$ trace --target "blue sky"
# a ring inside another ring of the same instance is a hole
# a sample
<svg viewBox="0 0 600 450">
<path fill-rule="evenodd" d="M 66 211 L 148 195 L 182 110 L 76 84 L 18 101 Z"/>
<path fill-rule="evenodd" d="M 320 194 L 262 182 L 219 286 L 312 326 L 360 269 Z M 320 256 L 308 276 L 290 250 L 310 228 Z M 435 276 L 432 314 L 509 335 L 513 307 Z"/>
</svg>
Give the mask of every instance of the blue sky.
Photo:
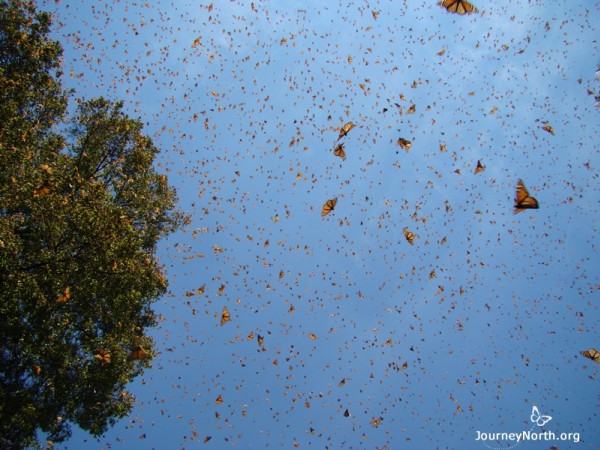
<svg viewBox="0 0 600 450">
<path fill-rule="evenodd" d="M 596 448 L 598 441 L 598 366 L 578 353 L 599 345 L 598 174 L 597 131 L 600 111 L 587 91 L 599 92 L 598 2 L 476 2 L 479 13 L 468 16 L 451 15 L 433 1 L 284 2 L 211 2 L 40 2 L 38 6 L 56 15 L 55 37 L 63 43 L 65 84 L 81 97 L 101 96 L 125 100 L 128 114 L 140 118 L 162 152 L 157 164 L 178 190 L 181 208 L 191 214 L 192 224 L 163 242 L 158 255 L 170 281 L 169 293 L 155 304 L 164 319 L 154 332 L 158 351 L 153 367 L 129 387 L 138 400 L 132 414 L 98 440 L 78 431 L 62 448 L 294 448 L 486 448 L 475 433 L 529 431 L 533 404 L 553 419 L 536 431 L 580 432 L 581 442 L 523 442 L 521 449 Z M 515 187 L 521 177 L 541 208 L 512 215 Z M 341 126 L 350 120 L 358 125 L 343 140 L 347 157 L 344 161 L 332 154 Z M 329 198 L 339 198 L 335 210 L 323 219 L 320 208 Z M 395 143 L 401 137 L 413 142 L 408 153 Z M 220 326 L 223 306 L 231 312 L 231 322 Z M 404 239 L 404 227 L 417 235 L 412 246 Z M 515 442 L 487 442 L 490 447 L 506 448 Z M 548 122 L 556 130 L 553 136 L 540 128 Z M 487 170 L 473 174 L 478 159 Z M 204 294 L 186 296 L 204 285 Z M 369 422 L 382 416 L 377 428 Z"/>
</svg>

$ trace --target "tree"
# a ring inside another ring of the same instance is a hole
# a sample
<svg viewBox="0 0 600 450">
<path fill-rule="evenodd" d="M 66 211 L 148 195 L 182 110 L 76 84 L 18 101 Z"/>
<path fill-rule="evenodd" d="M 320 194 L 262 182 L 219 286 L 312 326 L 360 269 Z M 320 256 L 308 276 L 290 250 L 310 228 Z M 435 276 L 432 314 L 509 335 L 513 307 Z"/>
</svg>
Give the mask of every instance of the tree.
<svg viewBox="0 0 600 450">
<path fill-rule="evenodd" d="M 175 207 L 176 196 L 165 175 L 158 174 L 152 165 L 158 150 L 149 138 L 143 135 L 141 122 L 125 115 L 122 103 L 113 103 L 101 98 L 80 103 L 74 116 L 68 119 L 66 111 L 69 95 L 60 84 L 60 44 L 48 39 L 51 16 L 36 11 L 32 2 L 24 0 L 0 0 L 0 448 L 21 448 L 37 444 L 39 431 L 57 443 L 70 437 L 70 422 L 98 436 L 131 410 L 133 399 L 125 390 L 126 384 L 151 364 L 154 343 L 146 333 L 157 321 L 150 304 L 165 292 L 167 284 L 155 256 L 157 240 L 180 227 L 185 219 Z"/>
</svg>

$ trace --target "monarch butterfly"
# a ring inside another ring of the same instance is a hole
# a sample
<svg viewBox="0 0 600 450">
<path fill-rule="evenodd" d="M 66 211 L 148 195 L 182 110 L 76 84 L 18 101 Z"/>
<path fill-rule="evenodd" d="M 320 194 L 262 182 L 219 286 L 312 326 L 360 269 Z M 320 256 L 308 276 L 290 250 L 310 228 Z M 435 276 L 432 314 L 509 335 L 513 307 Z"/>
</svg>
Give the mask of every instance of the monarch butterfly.
<svg viewBox="0 0 600 450">
<path fill-rule="evenodd" d="M 104 363 L 108 363 L 107 364 L 111 362 L 111 357 L 109 352 L 99 347 L 94 355 L 94 358 L 100 362 Z"/>
<path fill-rule="evenodd" d="M 355 126 L 356 125 L 351 122 L 347 122 L 349 123 L 344 124 L 340 131 L 338 139 L 338 141 L 342 138 L 346 136 Z"/>
<path fill-rule="evenodd" d="M 216 404 L 220 404 L 223 403 L 222 395 L 220 394 L 219 394 L 216 399 L 215 402 Z"/>
<path fill-rule="evenodd" d="M 477 165 L 475 169 L 474 173 L 477 174 L 485 170 L 485 166 L 482 165 L 479 159 L 477 162 Z"/>
<path fill-rule="evenodd" d="M 221 321 L 221 325 L 223 325 L 229 321 L 230 321 L 230 314 L 226 307 L 224 307 L 222 312 Z"/>
<path fill-rule="evenodd" d="M 414 234 L 405 228 L 403 231 L 405 237 L 409 244 L 413 245 L 414 241 Z"/>
<path fill-rule="evenodd" d="M 51 187 L 48 181 L 44 181 L 40 188 L 34 193 L 34 197 L 39 197 L 43 196 L 48 195 L 51 193 Z"/>
<path fill-rule="evenodd" d="M 408 152 L 412 144 L 412 142 L 403 138 L 399 138 L 397 142 L 397 144 L 407 152 Z"/>
<path fill-rule="evenodd" d="M 53 172 L 52 168 L 49 165 L 45 164 L 41 164 L 40 167 L 40 169 L 44 171 L 46 174 L 51 175 Z"/>
<path fill-rule="evenodd" d="M 128 359 L 131 360 L 142 360 L 148 357 L 149 356 L 149 352 L 142 347 L 138 346 L 129 354 Z"/>
<path fill-rule="evenodd" d="M 335 199 L 330 199 L 323 205 L 321 215 L 324 216 L 328 215 L 330 212 L 334 210 L 337 203 L 337 198 L 333 198 Z"/>
<path fill-rule="evenodd" d="M 542 127 L 543 130 L 548 132 L 549 133 L 553 135 L 555 135 L 555 133 L 553 127 L 549 125 L 546 125 Z"/>
<path fill-rule="evenodd" d="M 585 351 L 581 351 L 580 354 L 587 358 L 591 359 L 592 360 L 596 363 L 600 363 L 600 352 L 593 348 L 588 349 L 590 350 Z"/>
<path fill-rule="evenodd" d="M 60 303 L 66 303 L 70 298 L 70 288 L 68 287 L 66 287 L 63 294 L 62 294 L 58 297 L 56 301 Z"/>
<path fill-rule="evenodd" d="M 456 13 L 462 15 L 469 13 L 473 13 L 478 11 L 476 7 L 470 3 L 464 0 L 444 0 L 439 4 L 443 7 L 449 12 Z"/>
<path fill-rule="evenodd" d="M 530 196 L 528 190 L 526 189 L 522 180 L 518 180 L 517 187 L 516 197 L 514 205 L 514 215 L 526 209 L 538 209 L 539 205 L 536 199 Z"/>
<path fill-rule="evenodd" d="M 407 111 L 406 114 L 414 114 L 416 110 L 416 105 L 414 104 L 413 103 Z"/>
<path fill-rule="evenodd" d="M 264 342 L 264 337 L 260 335 L 257 335 L 257 342 L 259 346 L 262 346 Z"/>
<path fill-rule="evenodd" d="M 344 417 L 349 417 L 350 415 L 349 411 L 347 408 L 344 412 Z"/>
<path fill-rule="evenodd" d="M 380 425 L 383 419 L 382 417 L 376 418 L 373 417 L 370 423 L 372 426 L 377 427 Z"/>
<path fill-rule="evenodd" d="M 317 337 L 314 333 L 310 332 L 309 335 L 310 340 L 316 340 L 317 338 Z"/>
<path fill-rule="evenodd" d="M 339 143 L 334 150 L 334 155 L 343 159 L 344 160 L 346 159 L 346 155 L 342 143 Z"/>
</svg>

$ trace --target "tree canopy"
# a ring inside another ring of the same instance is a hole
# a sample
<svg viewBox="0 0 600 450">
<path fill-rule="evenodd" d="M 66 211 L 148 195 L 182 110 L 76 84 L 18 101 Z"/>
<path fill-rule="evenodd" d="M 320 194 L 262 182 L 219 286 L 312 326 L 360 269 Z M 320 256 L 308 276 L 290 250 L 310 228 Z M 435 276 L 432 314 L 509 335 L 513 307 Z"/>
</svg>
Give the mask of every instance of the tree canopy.
<svg viewBox="0 0 600 450">
<path fill-rule="evenodd" d="M 156 172 L 153 163 L 159 149 L 143 134 L 141 121 L 127 117 L 122 103 L 99 99 L 80 101 L 74 115 L 67 115 L 68 93 L 62 88 L 60 67 L 61 45 L 49 39 L 51 15 L 37 11 L 31 1 L 0 0 L 0 431 L 0 448 L 20 448 L 36 444 L 39 431 L 56 443 L 69 438 L 71 422 L 97 436 L 130 411 L 134 398 L 125 390 L 127 383 L 150 365 L 154 343 L 146 333 L 157 321 L 150 304 L 166 291 L 167 282 L 154 254 L 159 239 L 179 228 L 185 218 L 175 207 L 176 196 L 165 175 Z"/>
</svg>

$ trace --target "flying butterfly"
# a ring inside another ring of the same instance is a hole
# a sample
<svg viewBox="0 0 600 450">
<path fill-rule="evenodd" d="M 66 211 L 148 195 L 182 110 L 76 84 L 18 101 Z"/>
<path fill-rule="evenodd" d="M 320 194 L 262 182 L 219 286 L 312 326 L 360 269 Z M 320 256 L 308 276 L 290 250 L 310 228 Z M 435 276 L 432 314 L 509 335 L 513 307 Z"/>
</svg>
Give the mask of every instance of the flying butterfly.
<svg viewBox="0 0 600 450">
<path fill-rule="evenodd" d="M 145 359 L 149 356 L 149 352 L 142 347 L 138 346 L 129 354 L 128 359 L 131 360 L 141 360 Z"/>
<path fill-rule="evenodd" d="M 344 160 L 346 159 L 346 155 L 344 150 L 343 143 L 339 143 L 334 150 L 334 155 L 343 159 Z"/>
<path fill-rule="evenodd" d="M 465 0 L 444 0 L 439 4 L 443 7 L 449 12 L 454 13 L 461 15 L 467 14 L 474 13 L 478 11 L 476 7 L 467 1 Z"/>
<path fill-rule="evenodd" d="M 230 321 L 230 314 L 226 307 L 224 307 L 222 311 L 221 321 L 221 325 L 223 325 L 228 322 Z"/>
<path fill-rule="evenodd" d="M 370 424 L 374 427 L 378 427 L 381 423 L 383 419 L 382 417 L 374 418 L 374 416 L 370 422 Z"/>
<path fill-rule="evenodd" d="M 399 138 L 397 141 L 397 145 L 398 145 L 402 148 L 407 152 L 408 152 L 411 147 L 412 143 L 412 142 L 403 138 Z"/>
<path fill-rule="evenodd" d="M 552 126 L 550 125 L 544 125 L 542 128 L 543 130 L 548 132 L 549 133 L 553 135 L 555 135 L 555 132 Z"/>
<path fill-rule="evenodd" d="M 534 197 L 531 197 L 522 180 L 518 180 L 516 196 L 514 206 L 514 215 L 526 209 L 538 209 L 539 205 L 537 201 Z"/>
<path fill-rule="evenodd" d="M 403 231 L 405 237 L 409 244 L 413 245 L 414 243 L 414 238 L 415 238 L 414 234 L 407 229 L 405 228 Z"/>
<path fill-rule="evenodd" d="M 475 174 L 477 174 L 484 171 L 487 168 L 481 164 L 480 160 L 478 160 L 477 163 L 477 165 L 474 171 Z"/>
<path fill-rule="evenodd" d="M 585 351 L 581 351 L 580 354 L 589 359 L 590 359 L 596 363 L 600 363 L 600 352 L 593 348 L 589 348 L 591 349 Z"/>
<path fill-rule="evenodd" d="M 328 215 L 330 212 L 334 210 L 337 203 L 337 198 L 333 198 L 335 199 L 330 199 L 323 205 L 321 215 L 324 216 Z"/>
<path fill-rule="evenodd" d="M 351 122 L 347 122 L 349 123 L 344 124 L 340 131 L 338 139 L 338 141 L 342 138 L 346 136 L 355 126 L 356 125 Z"/>
</svg>

